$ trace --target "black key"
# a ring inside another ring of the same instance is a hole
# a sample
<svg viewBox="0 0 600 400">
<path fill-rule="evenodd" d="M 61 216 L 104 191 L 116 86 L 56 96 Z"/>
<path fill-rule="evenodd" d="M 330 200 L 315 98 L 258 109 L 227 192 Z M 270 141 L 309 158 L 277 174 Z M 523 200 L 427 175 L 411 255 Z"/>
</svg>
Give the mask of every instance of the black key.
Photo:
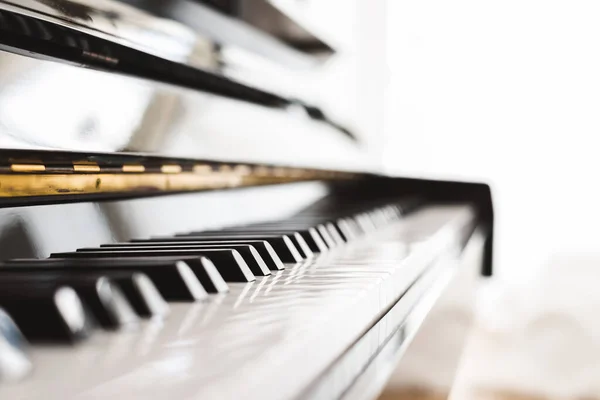
<svg viewBox="0 0 600 400">
<path fill-rule="evenodd" d="M 18 380 L 25 376 L 32 369 L 32 365 L 27 353 L 27 344 L 22 334 L 14 322 L 7 313 L 0 309 L 0 383 L 5 382 L 13 382 Z"/>
<path fill-rule="evenodd" d="M 72 258 L 28 259 L 6 261 L 0 264 L 0 271 L 7 269 L 37 273 L 48 271 L 64 270 L 71 271 L 92 271 L 109 275 L 118 272 L 141 272 L 147 275 L 157 287 L 161 295 L 168 301 L 181 301 L 190 302 L 206 299 L 208 295 L 187 263 L 175 257 L 154 258 L 142 257 L 110 258 L 105 257 L 99 258 L 84 258 L 86 259 Z"/>
<path fill-rule="evenodd" d="M 188 264 L 193 271 L 200 282 L 207 292 L 212 293 L 224 293 L 229 291 L 229 288 L 226 282 L 221 275 L 212 261 L 205 257 L 189 256 L 180 256 L 178 259 Z"/>
<path fill-rule="evenodd" d="M 36 283 L 45 284 L 52 284 L 56 286 L 67 285 L 73 288 L 88 307 L 102 327 L 113 330 L 128 326 L 137 326 L 139 320 L 129 303 L 119 288 L 107 277 L 97 274 L 86 275 L 82 274 L 67 274 L 60 272 L 42 272 L 34 274 L 19 272 L 0 271 L 0 287 L 9 286 L 18 287 L 22 284 Z"/>
<path fill-rule="evenodd" d="M 59 280 L 71 285 L 90 308 L 95 317 L 102 326 L 107 329 L 120 329 L 124 327 L 136 327 L 140 320 L 123 293 L 113 281 L 106 277 L 90 277 L 70 276 Z"/>
<path fill-rule="evenodd" d="M 267 276 L 271 274 L 269 269 L 258 252 L 252 245 L 246 244 L 224 244 L 206 245 L 184 246 L 172 247 L 174 246 L 162 246 L 158 245 L 150 246 L 140 246 L 134 243 L 125 243 L 126 247 L 122 242 L 118 244 L 107 244 L 101 245 L 101 249 L 135 250 L 139 249 L 150 250 L 183 249 L 191 250 L 214 249 L 228 249 L 235 250 L 239 252 L 250 269 L 255 276 Z"/>
<path fill-rule="evenodd" d="M 287 235 L 258 234 L 254 235 L 222 233 L 220 234 L 199 234 L 194 236 L 188 235 L 177 235 L 176 238 L 187 238 L 184 240 L 210 240 L 219 241 L 223 240 L 227 241 L 234 240 L 263 240 L 268 242 L 273 248 L 282 261 L 288 263 L 297 263 L 302 261 L 303 259 L 293 243 Z"/>
<path fill-rule="evenodd" d="M 135 272 L 118 272 L 109 275 L 112 280 L 117 284 L 135 310 L 138 315 L 145 318 L 165 317 L 169 314 L 170 310 L 169 306 L 152 281 L 146 274 Z"/>
<path fill-rule="evenodd" d="M 317 223 L 309 224 L 309 226 L 317 231 L 320 235 L 320 237 L 326 246 L 330 248 L 338 244 L 334 242 L 328 243 L 327 241 L 328 237 L 332 236 L 330 229 L 336 229 L 335 223 L 331 222 L 323 222 Z"/>
<path fill-rule="evenodd" d="M 335 247 L 335 243 L 332 242 L 329 237 L 329 234 L 324 226 L 319 224 L 309 228 L 305 231 L 300 232 L 304 238 L 310 237 L 314 242 L 311 246 L 316 246 L 315 252 L 325 252 L 329 249 Z M 284 229 L 283 227 L 279 229 Z"/>
<path fill-rule="evenodd" d="M 141 249 L 120 251 L 116 249 L 91 248 L 89 249 L 78 249 L 77 252 L 54 254 L 50 257 L 80 258 L 117 257 L 150 257 L 173 256 L 178 257 L 185 256 L 208 257 L 215 265 L 220 274 L 226 282 L 247 282 L 254 281 L 255 278 L 240 253 L 235 250 L 217 249 L 184 250 L 172 249 L 147 250 Z"/>
<path fill-rule="evenodd" d="M 143 239 L 135 239 L 130 242 L 124 243 L 116 243 L 115 246 L 127 246 L 133 244 L 137 246 L 153 246 L 158 245 L 162 246 L 185 247 L 196 245 L 243 244 L 247 244 L 251 245 L 256 249 L 267 266 L 271 270 L 284 270 L 285 266 L 271 245 L 267 241 L 253 240 L 225 240 L 219 241 L 198 239 L 182 237 L 164 237 L 166 238 Z M 105 245 L 100 246 L 104 247 Z"/>
<path fill-rule="evenodd" d="M 343 230 L 340 226 L 343 220 L 339 219 L 335 221 L 325 218 L 319 218 L 312 220 L 293 222 L 295 221 L 284 221 L 282 226 L 286 228 L 293 228 L 296 223 L 295 229 L 301 229 L 301 227 L 312 226 L 316 228 L 320 232 L 322 231 L 324 226 L 330 237 L 339 245 L 343 244 L 350 239 L 346 238 L 343 233 Z"/>
<path fill-rule="evenodd" d="M 309 257 L 313 255 L 312 253 L 326 252 L 328 248 L 321 235 L 315 227 L 273 224 L 264 225 L 259 224 L 240 227 L 227 228 L 220 231 L 208 231 L 211 233 L 218 234 L 222 232 L 233 233 L 258 234 L 286 234 L 292 238 L 297 248 L 303 252 L 305 257 Z M 305 251 L 303 243 L 308 246 L 309 252 Z M 303 240 L 303 242 L 296 239 L 299 235 Z"/>
<path fill-rule="evenodd" d="M 0 306 L 9 313 L 26 338 L 33 342 L 56 342 L 75 343 L 89 336 L 94 324 L 81 299 L 73 288 L 66 286 L 57 286 L 53 283 L 43 282 L 23 282 L 16 286 L 9 283 L 0 285 Z"/>
<path fill-rule="evenodd" d="M 328 222 L 316 225 L 315 224 L 315 229 L 319 232 L 324 241 L 329 248 L 333 248 L 337 246 L 345 243 L 345 241 L 342 237 L 338 228 L 335 223 L 331 222 Z"/>
<path fill-rule="evenodd" d="M 272 230 L 247 229 L 245 230 L 224 230 L 200 232 L 195 232 L 188 234 L 191 236 L 200 235 L 198 236 L 211 235 L 236 235 L 236 237 L 246 237 L 249 235 L 284 235 L 289 238 L 302 258 L 308 258 L 314 255 L 310 247 L 304 238 L 300 233 L 294 231 Z M 310 239 L 310 235 L 307 235 Z"/>
</svg>

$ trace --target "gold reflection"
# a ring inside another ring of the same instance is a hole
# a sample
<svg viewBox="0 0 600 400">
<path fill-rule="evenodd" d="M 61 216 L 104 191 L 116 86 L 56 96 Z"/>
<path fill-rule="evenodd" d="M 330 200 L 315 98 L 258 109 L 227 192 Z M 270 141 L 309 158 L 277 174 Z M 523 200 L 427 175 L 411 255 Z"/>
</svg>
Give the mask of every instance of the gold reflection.
<svg viewBox="0 0 600 400">
<path fill-rule="evenodd" d="M 251 169 L 248 165 L 241 165 L 234 168 L 228 165 L 220 167 L 219 171 L 213 171 L 211 167 L 206 165 L 196 165 L 192 172 L 182 172 L 181 165 L 163 165 L 160 172 L 152 172 L 144 173 L 145 169 L 144 165 L 123 165 L 120 173 L 101 172 L 101 167 L 94 163 L 73 163 L 73 173 L 64 174 L 58 173 L 47 173 L 44 164 L 23 164 L 11 164 L 11 170 L 20 174 L 0 173 L 0 197 L 54 196 L 61 195 L 94 194 L 136 192 L 141 194 L 146 193 L 182 191 L 195 191 L 304 181 L 315 179 L 324 179 L 329 175 L 318 172 L 306 172 L 302 174 L 299 170 L 276 167 L 270 169 L 270 173 L 266 174 L 269 167 Z M 352 175 L 341 175 L 337 178 L 349 179 Z"/>
<path fill-rule="evenodd" d="M 14 172 L 41 172 L 45 171 L 45 166 L 40 164 L 12 164 L 10 169 Z"/>
<path fill-rule="evenodd" d="M 161 172 L 165 173 L 166 174 L 176 174 L 181 173 L 182 169 L 183 168 L 179 165 L 163 165 L 161 168 Z"/>
<path fill-rule="evenodd" d="M 142 165 L 123 165 L 122 170 L 123 172 L 130 173 L 141 173 L 145 172 L 145 167 Z"/>
<path fill-rule="evenodd" d="M 73 164 L 73 168 L 75 172 L 100 172 L 100 168 L 97 164 L 93 163 L 80 163 L 76 164 Z"/>
<path fill-rule="evenodd" d="M 196 173 L 201 174 L 208 174 L 212 172 L 212 169 L 210 165 L 204 165 L 198 164 L 193 167 L 193 171 Z"/>
</svg>

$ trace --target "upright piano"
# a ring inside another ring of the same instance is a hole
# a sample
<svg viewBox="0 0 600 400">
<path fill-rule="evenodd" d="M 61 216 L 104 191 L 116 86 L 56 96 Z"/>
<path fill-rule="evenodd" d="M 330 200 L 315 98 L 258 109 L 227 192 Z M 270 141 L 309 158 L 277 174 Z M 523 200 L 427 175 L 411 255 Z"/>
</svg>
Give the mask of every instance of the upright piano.
<svg viewBox="0 0 600 400">
<path fill-rule="evenodd" d="M 492 273 L 493 212 L 490 188 L 483 183 L 386 176 L 364 156 L 365 132 L 359 132 L 327 103 L 323 81 L 339 51 L 306 27 L 275 0 L 0 0 L 0 399 L 319 399 L 376 397 L 444 292 L 468 270 L 487 277 Z"/>
</svg>

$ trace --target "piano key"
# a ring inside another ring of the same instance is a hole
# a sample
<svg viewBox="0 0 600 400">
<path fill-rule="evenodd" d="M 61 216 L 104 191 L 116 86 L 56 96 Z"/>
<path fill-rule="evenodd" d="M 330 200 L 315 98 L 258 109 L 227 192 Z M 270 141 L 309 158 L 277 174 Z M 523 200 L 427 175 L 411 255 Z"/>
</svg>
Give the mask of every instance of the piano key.
<svg viewBox="0 0 600 400">
<path fill-rule="evenodd" d="M 196 250 L 176 249 L 166 249 L 148 250 L 142 249 L 126 250 L 99 248 L 87 248 L 83 249 L 79 249 L 75 252 L 53 254 L 52 257 L 78 258 L 119 257 L 134 257 L 189 256 L 208 257 L 215 265 L 220 274 L 226 282 L 250 282 L 255 280 L 255 277 L 239 252 L 235 250 L 219 249 L 200 249 Z"/>
<path fill-rule="evenodd" d="M 200 233 L 196 235 L 179 234 L 174 237 L 179 238 L 186 238 L 186 240 L 215 240 L 217 241 L 224 240 L 228 241 L 233 240 L 263 240 L 268 242 L 274 249 L 281 260 L 286 263 L 296 263 L 301 262 L 303 258 L 298 251 L 291 239 L 286 235 L 260 234 L 233 234 L 229 233 L 211 234 L 206 234 Z"/>
<path fill-rule="evenodd" d="M 0 383 L 5 382 L 14 382 L 26 376 L 32 370 L 32 364 L 29 358 L 28 351 L 28 345 L 21 332 L 12 319 L 7 313 L 0 309 Z"/>
<path fill-rule="evenodd" d="M 367 232 L 359 222 L 358 223 L 357 217 L 349 217 L 345 219 L 350 226 L 356 237 L 359 237 L 367 233 Z"/>
<path fill-rule="evenodd" d="M 334 248 L 338 245 L 337 244 L 332 238 L 329 233 L 327 229 L 324 225 L 319 225 L 317 228 L 322 237 L 326 244 L 330 249 Z"/>
<path fill-rule="evenodd" d="M 31 269 L 25 272 L 23 268 L 0 268 L 0 280 L 12 276 L 29 274 L 36 275 L 42 274 L 47 277 L 51 277 L 67 284 L 71 283 L 74 288 L 79 292 L 77 284 L 69 281 L 80 279 L 99 279 L 104 276 L 110 278 L 118 287 L 122 294 L 115 290 L 116 297 L 117 315 L 130 314 L 130 305 L 139 316 L 148 318 L 153 317 L 165 317 L 169 312 L 169 307 L 162 296 L 158 291 L 155 285 L 145 274 L 137 272 L 117 271 L 100 271 L 89 268 L 65 269 L 60 270 L 45 268 L 44 271 L 31 271 Z M 129 305 L 123 305 L 118 298 L 124 295 Z M 89 306 L 90 301 L 80 293 L 80 295 Z M 109 306 L 109 313 L 111 308 L 116 306 Z"/>
<path fill-rule="evenodd" d="M 336 243 L 338 245 L 342 245 L 346 243 L 336 225 L 330 222 L 325 225 L 330 235 Z"/>
<path fill-rule="evenodd" d="M 286 230 L 284 231 L 280 229 L 268 230 L 250 229 L 248 230 L 224 230 L 200 232 L 196 232 L 189 234 L 191 235 L 200 234 L 198 235 L 211 234 L 218 235 L 227 234 L 240 235 L 240 236 L 261 234 L 278 235 L 286 235 L 292 242 L 302 258 L 309 258 L 313 256 L 313 252 L 301 233 L 296 231 Z M 306 232 L 305 233 L 311 241 L 311 236 Z"/>
<path fill-rule="evenodd" d="M 373 232 L 377 229 L 370 217 L 366 212 L 365 212 L 359 214 L 354 218 L 359 225 L 360 225 L 362 229 L 365 233 L 369 233 Z"/>
<path fill-rule="evenodd" d="M 145 318 L 165 318 L 169 313 L 171 309 L 152 281 L 147 275 L 139 272 L 133 273 L 124 272 L 110 275 L 111 279 L 116 282 L 138 315 Z"/>
<path fill-rule="evenodd" d="M 177 258 L 189 265 L 192 270 L 201 284 L 208 293 L 224 293 L 229 291 L 229 286 L 223 278 L 214 264 L 211 260 L 205 257 L 189 256 L 181 256 Z"/>
<path fill-rule="evenodd" d="M 251 226 L 265 226 L 274 227 L 279 226 L 286 229 L 305 229 L 308 227 L 315 229 L 319 232 L 325 230 L 336 242 L 336 244 L 342 244 L 346 242 L 340 236 L 342 233 L 339 227 L 340 220 L 333 220 L 330 218 L 317 218 L 313 219 L 288 220 L 277 222 L 272 222 L 264 224 L 250 225 Z M 338 235 L 341 241 L 336 240 Z"/>
<path fill-rule="evenodd" d="M 345 241 L 349 242 L 355 239 L 360 235 L 359 233 L 352 224 L 348 218 L 342 218 L 337 221 L 336 225 Z"/>
<path fill-rule="evenodd" d="M 285 266 L 271 245 L 267 241 L 255 240 L 225 240 L 217 241 L 208 239 L 204 240 L 200 238 L 174 237 L 160 237 L 148 239 L 134 239 L 129 242 L 112 244 L 115 246 L 128 246 L 132 244 L 139 246 L 152 246 L 156 245 L 178 247 L 184 247 L 191 246 L 196 244 L 200 245 L 237 244 L 247 244 L 251 245 L 258 251 L 266 265 L 271 270 L 284 270 Z M 105 245 L 100 246 L 104 247 Z"/>
<path fill-rule="evenodd" d="M 228 249 L 235 250 L 239 252 L 250 269 L 255 276 L 267 276 L 271 274 L 269 269 L 256 249 L 252 245 L 246 244 L 221 244 L 205 245 L 183 246 L 177 246 L 179 247 L 157 245 L 149 246 L 141 246 L 134 243 L 121 243 L 117 244 L 104 244 L 99 248 L 104 249 L 133 250 L 142 249 L 147 250 L 186 249 L 190 250 L 215 249 Z"/>
<path fill-rule="evenodd" d="M 326 252 L 328 248 L 321 235 L 315 227 L 272 224 L 265 225 L 257 224 L 255 225 L 251 225 L 239 227 L 226 228 L 222 230 L 206 231 L 201 233 L 210 233 L 214 234 L 227 233 L 262 234 L 269 233 L 295 235 L 301 236 L 311 252 L 304 251 L 304 256 L 309 257 L 313 255 L 312 253 Z M 298 247 L 303 246 L 302 242 L 294 240 L 294 244 Z"/>
<path fill-rule="evenodd" d="M 77 277 L 73 277 L 66 280 L 68 281 L 90 308 L 95 317 L 102 326 L 107 329 L 120 329 L 126 327 L 138 327 L 139 319 L 132 307 L 121 290 L 107 277 L 83 279 Z"/>
<path fill-rule="evenodd" d="M 390 211 L 390 216 L 391 214 L 393 220 L 397 220 L 401 218 L 403 215 L 410 207 L 406 207 L 406 211 L 399 205 L 391 205 L 387 207 Z"/>
<path fill-rule="evenodd" d="M 257 225 L 246 228 L 249 229 L 253 229 L 257 228 L 266 230 L 270 229 L 274 231 L 285 231 L 289 230 L 297 233 L 301 235 L 309 246 L 312 251 L 316 253 L 322 253 L 328 251 L 329 247 L 323 237 L 319 230 L 319 225 L 311 226 L 307 226 L 306 224 L 282 223 L 283 224 L 265 225 Z"/>
<path fill-rule="evenodd" d="M 64 270 L 71 271 L 88 270 L 109 275 L 122 271 L 133 272 L 141 272 L 147 275 L 157 287 L 161 295 L 168 301 L 177 301 L 192 302 L 206 299 L 208 296 L 204 288 L 189 265 L 196 261 L 197 257 L 188 257 L 192 260 L 183 261 L 176 257 L 162 257 L 158 258 L 140 257 L 127 257 L 123 258 L 109 257 L 95 258 L 91 257 L 82 259 L 78 258 L 55 258 L 45 259 L 20 259 L 6 261 L 0 264 L 0 271 L 11 269 L 36 273 L 47 271 Z"/>
<path fill-rule="evenodd" d="M 119 288 L 107 277 L 97 274 L 67 274 L 55 271 L 28 273 L 9 271 L 0 271 L 0 288 L 9 287 L 17 287 L 33 283 L 48 284 L 57 286 L 68 285 L 74 289 L 90 310 L 102 327 L 113 330 L 125 327 L 136 327 L 139 320 L 129 303 Z"/>
<path fill-rule="evenodd" d="M 373 211 L 373 212 L 378 221 L 378 223 L 380 227 L 384 227 L 389 224 L 391 223 L 391 218 L 387 212 L 388 211 L 384 208 L 379 208 Z"/>
<path fill-rule="evenodd" d="M 329 222 L 320 223 L 312 224 L 315 227 L 311 229 L 314 229 L 317 233 L 321 241 L 321 245 L 326 247 L 330 249 L 344 243 L 341 239 L 340 241 L 335 240 L 331 230 L 336 231 L 336 227 L 335 227 L 333 223 Z M 284 226 L 289 227 L 286 223 Z M 339 236 L 340 235 L 336 232 L 336 235 Z"/>
<path fill-rule="evenodd" d="M 93 322 L 81 299 L 75 290 L 68 286 L 57 286 L 52 283 L 43 283 L 23 282 L 17 286 L 0 283 L 0 307 L 9 313 L 25 337 L 31 342 L 54 342 L 75 343 L 89 336 L 93 327 Z"/>
<path fill-rule="evenodd" d="M 379 209 L 375 209 L 370 212 L 371 217 L 375 225 L 379 230 L 389 224 L 389 221 L 385 213 L 382 209 L 378 208 Z"/>
</svg>

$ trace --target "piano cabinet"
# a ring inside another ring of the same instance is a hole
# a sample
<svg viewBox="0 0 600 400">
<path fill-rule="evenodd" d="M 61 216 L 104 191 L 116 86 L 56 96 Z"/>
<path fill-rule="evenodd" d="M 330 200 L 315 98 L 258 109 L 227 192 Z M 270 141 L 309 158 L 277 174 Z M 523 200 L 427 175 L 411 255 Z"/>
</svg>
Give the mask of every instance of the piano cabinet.
<svg viewBox="0 0 600 400">
<path fill-rule="evenodd" d="M 355 132 L 355 124 L 337 119 L 332 106 L 320 101 L 326 86 L 317 77 L 329 74 L 327 60 L 333 60 L 337 50 L 278 9 L 274 2 L 257 0 L 276 20 L 264 21 L 250 8 L 222 9 L 223 2 L 187 0 L 158 1 L 110 0 L 0 0 L 0 399 L 196 399 L 375 399 L 391 377 L 392 388 L 422 388 L 433 383 L 440 392 L 449 391 L 469 327 L 472 289 L 479 278 L 492 275 L 494 213 L 490 188 L 484 183 L 387 176 L 369 154 L 365 132 Z"/>
</svg>

